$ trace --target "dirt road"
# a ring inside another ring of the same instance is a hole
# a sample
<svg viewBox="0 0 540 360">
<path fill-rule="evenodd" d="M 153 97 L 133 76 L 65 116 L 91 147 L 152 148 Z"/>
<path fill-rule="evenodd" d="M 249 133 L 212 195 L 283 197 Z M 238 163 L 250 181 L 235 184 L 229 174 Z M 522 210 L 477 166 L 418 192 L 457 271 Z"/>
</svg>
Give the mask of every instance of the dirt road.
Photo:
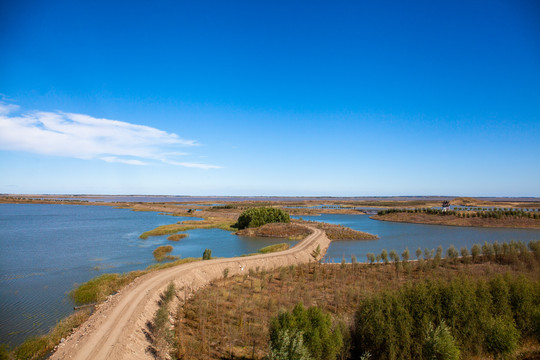
<svg viewBox="0 0 540 360">
<path fill-rule="evenodd" d="M 223 276 L 223 271 L 228 267 L 230 276 L 245 273 L 252 269 L 270 269 L 313 261 L 312 252 L 320 245 L 321 257 L 325 252 L 330 242 L 323 231 L 309 227 L 314 232 L 294 247 L 282 252 L 260 255 L 203 261 L 186 264 L 148 274 L 139 278 L 97 308 L 93 315 L 59 346 L 50 359 L 154 359 L 149 351 L 148 326 L 157 310 L 160 297 L 170 282 L 174 282 L 178 295 L 183 299 L 210 282 Z"/>
</svg>

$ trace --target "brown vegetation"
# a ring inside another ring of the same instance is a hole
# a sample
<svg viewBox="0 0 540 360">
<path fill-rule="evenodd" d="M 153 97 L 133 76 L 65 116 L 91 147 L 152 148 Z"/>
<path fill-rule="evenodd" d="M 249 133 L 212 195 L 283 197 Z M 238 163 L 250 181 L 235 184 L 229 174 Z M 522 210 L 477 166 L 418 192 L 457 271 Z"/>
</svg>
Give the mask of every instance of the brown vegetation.
<svg viewBox="0 0 540 360">
<path fill-rule="evenodd" d="M 307 228 L 298 224 L 290 223 L 271 223 L 255 228 L 249 228 L 243 229 L 237 232 L 236 231 L 236 235 L 245 236 L 272 237 L 287 238 L 291 240 L 301 240 L 307 236 L 312 232 Z"/>
<path fill-rule="evenodd" d="M 189 236 L 187 235 L 189 234 L 183 233 L 179 234 L 175 234 L 168 237 L 167 239 L 171 241 L 178 241 Z"/>
<path fill-rule="evenodd" d="M 438 225 L 461 226 L 486 227 L 524 228 L 540 228 L 540 220 L 531 218 L 521 217 L 513 217 L 497 219 L 498 218 L 466 217 L 459 217 L 451 215 L 442 216 L 434 214 L 418 213 L 399 212 L 395 213 L 390 213 L 383 215 L 375 215 L 370 218 L 377 220 L 400 222 Z"/>
<path fill-rule="evenodd" d="M 314 227 L 318 228 L 324 231 L 329 239 L 334 241 L 341 240 L 374 240 L 379 238 L 378 236 L 346 227 L 339 225 L 326 223 L 313 221 L 299 221 L 300 224 L 307 224 Z"/>
<path fill-rule="evenodd" d="M 165 260 L 165 259 L 170 260 L 175 260 L 179 258 L 174 256 L 169 255 L 171 251 L 172 253 L 173 247 L 169 245 L 165 245 L 167 246 L 160 246 L 153 251 L 154 259 L 155 257 L 156 261 L 161 262 Z"/>
<path fill-rule="evenodd" d="M 147 231 L 140 235 L 140 239 L 145 239 L 151 236 L 156 236 L 174 234 L 178 232 L 190 230 L 195 229 L 203 229 L 218 228 L 229 231 L 234 231 L 235 229 L 231 227 L 235 222 L 228 219 L 214 217 L 210 217 L 203 220 L 188 220 L 172 224 L 159 226 L 153 230 Z"/>
</svg>

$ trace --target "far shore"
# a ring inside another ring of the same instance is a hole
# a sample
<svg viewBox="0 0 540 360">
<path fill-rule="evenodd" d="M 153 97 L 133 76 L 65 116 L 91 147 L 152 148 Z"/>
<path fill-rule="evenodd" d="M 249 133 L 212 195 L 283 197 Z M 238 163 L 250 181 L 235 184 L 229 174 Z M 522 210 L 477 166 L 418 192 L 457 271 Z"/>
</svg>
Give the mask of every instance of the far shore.
<svg viewBox="0 0 540 360">
<path fill-rule="evenodd" d="M 459 226 L 464 227 L 477 227 L 500 228 L 533 229 L 540 229 L 540 220 L 536 219 L 522 218 L 504 218 L 500 219 L 488 218 L 462 218 L 449 215 L 445 216 L 420 213 L 409 213 L 402 212 L 398 213 L 393 213 L 382 215 L 374 215 L 369 218 L 376 220 L 394 222 L 411 223 L 433 225 Z"/>
</svg>

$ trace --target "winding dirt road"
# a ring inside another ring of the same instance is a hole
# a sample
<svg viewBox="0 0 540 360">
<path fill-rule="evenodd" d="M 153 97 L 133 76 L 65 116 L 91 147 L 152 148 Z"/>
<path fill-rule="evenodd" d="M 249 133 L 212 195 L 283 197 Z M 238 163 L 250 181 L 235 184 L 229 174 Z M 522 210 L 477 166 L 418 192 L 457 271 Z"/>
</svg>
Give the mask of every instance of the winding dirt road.
<svg viewBox="0 0 540 360">
<path fill-rule="evenodd" d="M 106 303 L 99 305 L 93 315 L 59 346 L 50 359 L 154 359 L 149 351 L 148 326 L 157 310 L 160 297 L 170 282 L 174 282 L 178 294 L 183 300 L 208 283 L 223 276 L 223 271 L 228 267 L 230 275 L 246 273 L 251 269 L 264 269 L 269 270 L 284 266 L 294 265 L 313 261 L 312 253 L 319 245 L 322 257 L 331 242 L 321 230 L 310 227 L 313 233 L 289 250 L 277 253 L 195 262 L 150 273 L 137 279 L 120 292 L 110 298 Z"/>
</svg>

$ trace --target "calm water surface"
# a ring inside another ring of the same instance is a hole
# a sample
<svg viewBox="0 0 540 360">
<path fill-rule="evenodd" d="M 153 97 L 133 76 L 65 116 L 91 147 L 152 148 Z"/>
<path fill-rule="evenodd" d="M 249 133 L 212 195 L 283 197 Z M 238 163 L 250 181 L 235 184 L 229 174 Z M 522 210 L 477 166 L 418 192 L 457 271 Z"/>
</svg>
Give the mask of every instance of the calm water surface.
<svg viewBox="0 0 540 360">
<path fill-rule="evenodd" d="M 257 251 L 261 247 L 283 242 L 283 239 L 238 237 L 226 231 L 217 229 L 188 231 L 189 237 L 177 242 L 168 241 L 166 236 L 151 237 L 146 240 L 138 239 L 141 233 L 159 226 L 193 218 L 176 217 L 150 212 L 134 212 L 128 209 L 119 209 L 103 206 L 24 204 L 0 204 L 0 343 L 19 344 L 28 336 L 46 333 L 59 320 L 72 313 L 73 304 L 67 295 L 75 284 L 84 282 L 103 273 L 121 273 L 144 268 L 155 263 L 152 252 L 158 246 L 166 244 L 174 246 L 173 254 L 183 257 L 201 257 L 205 248 L 209 248 L 215 257 L 230 257 Z"/>
<path fill-rule="evenodd" d="M 458 250 L 465 245 L 469 250 L 474 243 L 482 244 L 486 242 L 508 242 L 512 240 L 527 242 L 534 240 L 540 240 L 540 230 L 532 229 L 479 228 L 475 227 L 463 227 L 415 224 L 380 221 L 369 219 L 370 215 L 355 215 L 323 214 L 319 216 L 303 216 L 302 219 L 338 224 L 369 233 L 378 235 L 380 239 L 367 241 L 338 241 L 332 242 L 326 254 L 327 261 L 340 262 L 344 256 L 349 263 L 351 259 L 351 255 L 355 255 L 360 262 L 365 262 L 367 253 L 379 254 L 384 248 L 388 251 L 394 249 L 400 254 L 408 247 L 412 259 L 416 258 L 414 253 L 418 247 L 423 248 L 436 249 L 440 244 L 445 252 L 450 245 L 454 245 Z"/>
</svg>

